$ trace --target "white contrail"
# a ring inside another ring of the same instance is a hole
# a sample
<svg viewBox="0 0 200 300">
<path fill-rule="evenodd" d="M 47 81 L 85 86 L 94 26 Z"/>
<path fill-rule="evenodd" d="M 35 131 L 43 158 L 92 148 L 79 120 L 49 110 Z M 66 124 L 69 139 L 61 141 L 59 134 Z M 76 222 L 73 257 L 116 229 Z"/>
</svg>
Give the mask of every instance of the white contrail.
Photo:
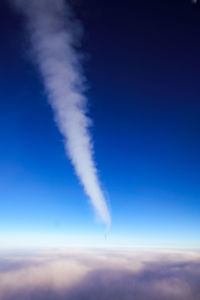
<svg viewBox="0 0 200 300">
<path fill-rule="evenodd" d="M 97 171 L 93 158 L 93 148 L 88 128 L 90 124 L 90 120 L 86 115 L 86 110 L 87 100 L 83 94 L 84 79 L 81 73 L 80 66 L 80 57 L 76 50 L 77 35 L 80 39 L 80 26 L 72 15 L 69 5 L 63 0 L 11 0 L 20 12 L 22 12 L 26 20 L 25 22 L 30 37 L 34 60 L 37 64 L 41 73 L 48 96 L 49 101 L 55 114 L 55 119 L 58 126 L 65 139 L 65 145 L 66 151 L 71 160 L 77 174 L 96 211 L 100 217 L 109 227 L 111 221 L 109 211 L 107 207 L 105 199 L 98 180 Z"/>
</svg>

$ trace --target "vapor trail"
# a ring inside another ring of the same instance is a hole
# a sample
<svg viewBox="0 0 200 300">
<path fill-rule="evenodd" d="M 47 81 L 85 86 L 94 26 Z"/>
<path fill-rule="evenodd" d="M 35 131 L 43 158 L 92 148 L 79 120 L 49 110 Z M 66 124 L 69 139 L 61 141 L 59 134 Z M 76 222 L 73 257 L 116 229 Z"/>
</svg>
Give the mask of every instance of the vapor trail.
<svg viewBox="0 0 200 300">
<path fill-rule="evenodd" d="M 71 160 L 77 175 L 84 187 L 86 193 L 89 197 L 96 211 L 102 220 L 110 227 L 110 216 L 103 193 L 100 186 L 97 174 L 97 170 L 93 158 L 93 148 L 91 138 L 88 129 L 90 121 L 86 114 L 86 110 L 87 100 L 83 94 L 84 80 L 81 70 L 80 57 L 76 50 L 76 44 L 79 40 L 80 36 L 80 28 L 71 11 L 69 4 L 62 0 L 11 0 L 15 7 L 24 15 L 26 27 L 31 40 L 31 44 L 34 60 L 37 64 L 43 79 L 49 102 L 55 114 L 55 119 L 60 131 L 64 137 L 66 152 Z"/>
</svg>

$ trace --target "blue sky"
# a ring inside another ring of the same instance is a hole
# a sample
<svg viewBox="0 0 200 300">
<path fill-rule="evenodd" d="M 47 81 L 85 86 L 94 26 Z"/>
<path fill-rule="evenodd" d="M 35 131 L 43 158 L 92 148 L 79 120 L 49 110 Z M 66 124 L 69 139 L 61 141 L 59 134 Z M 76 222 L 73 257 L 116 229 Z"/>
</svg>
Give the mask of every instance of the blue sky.
<svg viewBox="0 0 200 300">
<path fill-rule="evenodd" d="M 112 225 L 109 239 L 117 244 L 146 245 L 173 245 L 190 247 L 199 246 L 200 220 L 200 203 L 199 180 L 200 160 L 199 156 L 200 144 L 199 138 L 200 92 L 200 62 L 199 58 L 200 48 L 200 4 L 193 5 L 188 1 L 161 1 L 127 1 L 125 6 L 119 1 L 103 1 L 97 4 L 87 1 L 76 6 L 75 11 L 84 26 L 84 34 L 81 50 L 86 55 L 83 65 L 89 88 L 87 92 L 88 100 L 89 114 L 93 121 L 91 132 L 93 137 L 95 152 L 95 159 L 103 189 L 107 198 L 112 217 Z M 27 40 L 24 34 L 21 17 L 15 15 L 3 0 L 1 4 L 1 23 L 0 75 L 1 79 L 0 96 L 0 137 L 1 141 L 0 154 L 1 201 L 0 208 L 0 233 L 11 241 L 14 235 L 42 235 L 86 237 L 96 244 L 96 236 L 100 242 L 105 229 L 95 216 L 92 208 L 75 174 L 72 166 L 64 151 L 63 140 L 54 121 L 53 112 L 48 104 L 41 79 L 36 69 L 31 63 Z"/>
</svg>

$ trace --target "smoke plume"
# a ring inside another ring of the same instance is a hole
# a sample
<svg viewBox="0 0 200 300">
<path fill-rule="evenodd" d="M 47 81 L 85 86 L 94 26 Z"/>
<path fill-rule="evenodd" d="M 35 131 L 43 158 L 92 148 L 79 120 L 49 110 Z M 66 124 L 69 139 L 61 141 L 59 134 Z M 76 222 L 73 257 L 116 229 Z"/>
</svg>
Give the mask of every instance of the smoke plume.
<svg viewBox="0 0 200 300">
<path fill-rule="evenodd" d="M 12 0 L 16 9 L 24 15 L 27 32 L 30 37 L 34 61 L 38 66 L 40 72 L 48 95 L 48 100 L 54 112 L 57 125 L 64 138 L 66 152 L 70 159 L 80 180 L 96 211 L 104 223 L 109 227 L 110 225 L 110 216 L 103 193 L 101 189 L 97 174 L 97 171 L 93 157 L 93 148 L 91 138 L 88 129 L 90 121 L 86 113 L 87 100 L 84 95 L 84 77 L 82 77 L 80 56 L 76 49 L 80 40 L 81 26 L 74 17 L 70 7 L 66 1 L 62 0 Z"/>
</svg>

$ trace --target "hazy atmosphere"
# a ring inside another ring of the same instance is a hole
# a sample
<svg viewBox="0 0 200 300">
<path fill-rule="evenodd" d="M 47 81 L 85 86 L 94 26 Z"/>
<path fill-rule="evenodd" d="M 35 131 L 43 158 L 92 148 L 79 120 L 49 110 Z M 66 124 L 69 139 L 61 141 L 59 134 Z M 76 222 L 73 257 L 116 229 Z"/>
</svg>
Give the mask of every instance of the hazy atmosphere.
<svg viewBox="0 0 200 300">
<path fill-rule="evenodd" d="M 35 299 L 86 299 L 123 299 L 127 300 L 131 299 L 144 300 L 148 299 L 155 300 L 161 299 L 170 300 L 186 300 L 191 299 L 198 300 L 200 296 L 200 289 L 199 285 L 200 275 L 200 257 L 199 253 L 189 251 L 184 253 L 179 251 L 147 251 L 141 250 L 137 251 L 133 250 L 109 250 L 105 251 L 99 250 L 64 250 L 54 251 L 44 250 L 42 251 L 18 252 L 16 253 L 0 254 L 0 296 L 2 300 Z"/>
</svg>

